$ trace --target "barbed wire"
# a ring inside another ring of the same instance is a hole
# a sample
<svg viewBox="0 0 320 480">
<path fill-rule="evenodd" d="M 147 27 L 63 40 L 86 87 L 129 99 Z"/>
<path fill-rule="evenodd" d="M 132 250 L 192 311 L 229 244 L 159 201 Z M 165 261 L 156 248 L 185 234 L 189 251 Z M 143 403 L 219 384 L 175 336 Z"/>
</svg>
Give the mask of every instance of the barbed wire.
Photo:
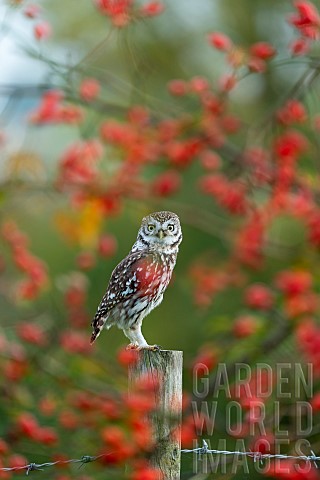
<svg viewBox="0 0 320 480">
<path fill-rule="evenodd" d="M 208 444 L 205 440 L 202 440 L 203 444 L 202 447 L 198 447 L 193 449 L 182 449 L 180 453 L 195 453 L 199 455 L 213 454 L 229 456 L 227 455 L 234 455 L 245 456 L 253 458 L 254 462 L 261 461 L 265 459 L 277 458 L 278 459 L 284 459 L 303 460 L 307 462 L 313 462 L 316 468 L 318 468 L 317 461 L 320 461 L 320 456 L 315 455 L 314 451 L 311 449 L 311 455 L 297 455 L 277 454 L 265 453 L 253 451 L 233 451 L 225 450 L 209 449 Z"/>
<path fill-rule="evenodd" d="M 253 458 L 254 462 L 261 462 L 265 459 L 270 459 L 275 458 L 280 459 L 303 460 L 307 462 L 312 462 L 317 469 L 318 467 L 317 461 L 320 461 L 320 456 L 318 456 L 311 450 L 311 455 L 296 455 L 278 454 L 264 453 L 253 451 L 235 451 L 225 450 L 209 449 L 208 443 L 204 440 L 202 440 L 203 443 L 201 447 L 190 449 L 181 449 L 181 453 L 194 453 L 200 456 L 208 454 L 223 455 L 227 456 L 230 455 L 234 455 L 245 456 Z M 52 462 L 38 463 L 32 462 L 26 465 L 11 467 L 1 467 L 0 472 L 11 472 L 25 470 L 27 475 L 34 471 L 43 471 L 45 468 L 59 465 L 74 464 L 80 464 L 80 467 L 112 454 L 116 452 L 108 452 L 96 456 L 84 455 L 80 458 L 76 459 L 58 460 Z"/>
<path fill-rule="evenodd" d="M 114 452 L 109 452 L 109 453 L 97 455 L 95 456 L 83 455 L 81 458 L 77 459 L 57 460 L 57 461 L 41 463 L 40 464 L 32 462 L 28 464 L 20 466 L 10 467 L 0 467 L 0 471 L 7 472 L 12 472 L 17 471 L 26 470 L 26 475 L 33 471 L 43 471 L 45 468 L 60 465 L 70 464 L 74 464 L 79 463 L 81 468 L 85 464 L 93 462 Z"/>
</svg>

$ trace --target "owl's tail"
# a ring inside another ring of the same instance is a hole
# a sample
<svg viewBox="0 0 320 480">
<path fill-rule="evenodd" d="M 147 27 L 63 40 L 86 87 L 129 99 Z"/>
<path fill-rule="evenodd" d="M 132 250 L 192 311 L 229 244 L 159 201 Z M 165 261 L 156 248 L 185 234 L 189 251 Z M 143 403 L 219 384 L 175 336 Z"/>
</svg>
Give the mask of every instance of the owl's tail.
<svg viewBox="0 0 320 480">
<path fill-rule="evenodd" d="M 95 329 L 92 333 L 90 341 L 91 346 L 95 341 L 96 339 L 100 334 L 101 330 L 97 329 Z"/>
<path fill-rule="evenodd" d="M 92 345 L 98 337 L 100 334 L 103 328 L 104 328 L 105 320 L 101 318 L 95 318 L 92 323 L 91 326 L 93 327 L 93 331 L 91 336 L 90 343 Z"/>
</svg>

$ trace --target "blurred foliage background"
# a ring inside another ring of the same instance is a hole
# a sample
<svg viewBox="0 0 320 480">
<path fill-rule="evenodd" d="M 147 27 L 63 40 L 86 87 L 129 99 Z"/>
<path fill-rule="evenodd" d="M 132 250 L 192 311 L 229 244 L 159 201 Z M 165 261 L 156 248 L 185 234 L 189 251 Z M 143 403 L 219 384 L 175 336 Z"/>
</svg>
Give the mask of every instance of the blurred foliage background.
<svg viewBox="0 0 320 480">
<path fill-rule="evenodd" d="M 318 324 L 320 276 L 318 268 L 319 226 L 319 81 L 319 50 L 316 37 L 310 38 L 287 21 L 297 6 L 286 0 L 166 0 L 160 15 L 141 15 L 142 2 L 114 2 L 127 13 L 121 26 L 101 8 L 109 2 L 41 0 L 33 19 L 26 12 L 28 1 L 2 1 L 1 6 L 1 112 L 0 219 L 1 223 L 0 332 L 0 438 L 0 465 L 19 465 L 19 454 L 31 461 L 42 462 L 60 455 L 77 458 L 83 454 L 98 454 L 110 447 L 108 427 L 120 425 L 132 444 L 131 429 L 136 434 L 127 416 L 122 395 L 126 390 L 126 371 L 119 363 L 118 350 L 127 341 L 117 328 L 103 333 L 94 347 L 89 347 L 90 323 L 115 265 L 127 254 L 135 240 L 142 216 L 154 210 L 171 210 L 180 215 L 184 236 L 173 278 L 161 306 L 144 321 L 143 330 L 148 342 L 184 352 L 186 404 L 185 443 L 197 438 L 189 405 L 195 394 L 191 368 L 199 362 L 208 366 L 214 380 L 217 363 L 226 363 L 232 383 L 234 362 L 245 362 L 255 370 L 256 361 L 275 367 L 278 362 L 314 364 L 314 399 L 302 397 L 313 405 L 313 430 L 307 435 L 315 452 L 319 451 L 317 384 L 320 336 Z M 104 465 L 89 465 L 86 470 L 48 471 L 36 475 L 58 478 L 104 476 L 123 479 L 135 474 L 116 465 L 136 455 L 126 453 Z M 292 444 L 283 449 L 292 454 L 296 438 L 294 422 L 294 377 L 290 378 L 291 402 L 285 403 L 279 420 L 287 427 Z M 268 42 L 276 51 L 256 66 L 250 67 L 250 48 L 259 42 Z M 221 31 L 234 42 L 231 50 L 214 48 L 207 35 Z M 224 422 L 219 421 L 211 437 L 211 446 L 225 437 L 230 449 L 237 439 L 227 434 Z M 283 121 L 278 116 L 293 98 L 303 110 L 302 115 Z M 299 36 L 310 40 L 310 50 L 295 56 L 289 48 Z M 88 100 L 81 87 L 86 79 L 95 79 L 99 93 Z M 192 478 L 192 458 L 182 458 L 182 478 Z M 248 449 L 259 436 L 249 434 L 247 415 L 242 436 Z M 272 425 L 274 395 L 270 395 L 266 425 Z M 197 93 L 191 78 L 208 82 L 204 90 Z M 282 275 L 289 270 L 293 275 L 293 295 Z M 62 118 L 53 118 L 50 105 L 62 109 Z M 293 478 L 318 478 L 313 469 L 307 475 Z M 257 158 L 250 163 L 246 157 L 254 149 Z M 219 399 L 220 413 L 229 399 Z M 39 423 L 48 430 L 37 436 Z M 241 470 L 233 478 L 248 478 Z M 274 440 L 272 426 L 265 436 Z M 283 478 L 275 470 L 268 475 Z M 82 159 L 89 169 L 81 171 Z M 0 477 L 9 478 L 9 473 L 0 472 Z M 225 87 L 230 77 L 234 85 Z"/>
</svg>

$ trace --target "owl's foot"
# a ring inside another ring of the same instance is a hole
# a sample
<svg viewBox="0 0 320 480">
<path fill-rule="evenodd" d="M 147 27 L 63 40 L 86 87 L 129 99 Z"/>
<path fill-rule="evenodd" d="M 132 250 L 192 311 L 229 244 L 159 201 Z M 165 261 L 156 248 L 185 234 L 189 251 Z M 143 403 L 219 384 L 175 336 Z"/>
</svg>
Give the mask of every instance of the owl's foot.
<svg viewBox="0 0 320 480">
<path fill-rule="evenodd" d="M 128 346 L 127 344 L 126 350 L 139 350 L 139 346 L 138 343 L 134 342 L 136 343 L 130 343 Z"/>
<path fill-rule="evenodd" d="M 157 351 L 161 350 L 161 346 L 157 345 L 141 345 L 143 346 L 138 346 L 137 350 L 146 350 Z"/>
</svg>

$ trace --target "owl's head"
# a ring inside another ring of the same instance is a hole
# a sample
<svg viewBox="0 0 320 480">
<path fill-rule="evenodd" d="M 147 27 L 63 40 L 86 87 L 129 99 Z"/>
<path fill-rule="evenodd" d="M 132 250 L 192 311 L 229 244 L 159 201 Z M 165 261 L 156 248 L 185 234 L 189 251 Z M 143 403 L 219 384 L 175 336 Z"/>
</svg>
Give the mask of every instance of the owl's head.
<svg viewBox="0 0 320 480">
<path fill-rule="evenodd" d="M 143 243 L 146 247 L 163 250 L 168 249 L 168 250 L 177 249 L 182 240 L 182 233 L 179 218 L 176 214 L 168 211 L 162 211 L 160 212 L 155 212 L 143 218 L 137 240 Z"/>
</svg>

